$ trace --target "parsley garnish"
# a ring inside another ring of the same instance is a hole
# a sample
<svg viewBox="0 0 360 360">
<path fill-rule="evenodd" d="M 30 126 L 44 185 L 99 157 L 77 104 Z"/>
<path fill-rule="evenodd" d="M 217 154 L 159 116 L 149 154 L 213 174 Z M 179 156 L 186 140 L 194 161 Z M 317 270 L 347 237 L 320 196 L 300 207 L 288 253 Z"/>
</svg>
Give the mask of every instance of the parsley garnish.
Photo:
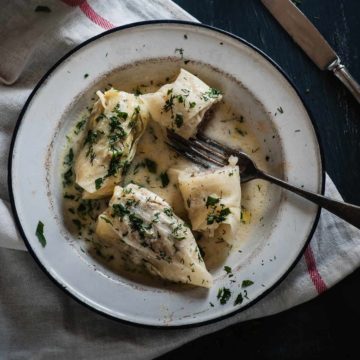
<svg viewBox="0 0 360 360">
<path fill-rule="evenodd" d="M 229 300 L 231 296 L 231 292 L 230 289 L 223 287 L 218 290 L 217 298 L 219 299 L 221 305 L 222 305 L 226 304 L 228 300 Z"/>
<path fill-rule="evenodd" d="M 189 104 L 190 108 L 194 108 L 196 106 L 196 102 L 190 102 Z"/>
<path fill-rule="evenodd" d="M 129 215 L 129 219 L 131 224 L 131 226 L 134 231 L 137 231 L 142 239 L 145 237 L 146 231 L 146 230 L 150 229 L 152 225 L 150 223 L 147 227 L 143 224 L 143 220 L 139 217 L 132 213 L 132 214 Z"/>
<path fill-rule="evenodd" d="M 209 99 L 213 99 L 217 98 L 222 94 L 220 90 L 213 88 L 209 88 L 209 90 L 201 94 L 201 96 L 204 101 L 208 101 Z"/>
<path fill-rule="evenodd" d="M 89 144 L 89 148 L 86 154 L 86 157 L 90 157 L 90 162 L 93 163 L 94 158 L 95 160 L 96 155 L 93 149 L 93 146 L 97 141 L 100 134 L 101 133 L 95 132 L 94 132 L 91 130 L 89 130 L 84 142 L 84 145 Z"/>
<path fill-rule="evenodd" d="M 106 177 L 115 176 L 121 166 L 121 154 L 117 154 L 113 155 L 110 161 L 110 162 L 107 175 L 106 176 Z"/>
<path fill-rule="evenodd" d="M 231 274 L 232 272 L 232 268 L 228 266 L 224 266 L 224 269 L 227 274 Z"/>
<path fill-rule="evenodd" d="M 175 123 L 178 128 L 180 128 L 183 124 L 184 120 L 183 119 L 183 115 L 181 114 L 176 114 L 175 117 Z"/>
<path fill-rule="evenodd" d="M 171 208 L 166 208 L 162 211 L 168 216 L 171 217 L 173 216 L 173 212 Z"/>
<path fill-rule="evenodd" d="M 73 172 L 72 168 L 70 168 L 64 173 L 63 178 L 64 178 L 63 185 L 64 187 L 68 185 L 71 185 L 73 182 Z"/>
<path fill-rule="evenodd" d="M 157 163 L 154 161 L 150 159 L 147 158 L 144 160 L 145 164 L 145 165 L 150 173 L 156 173 L 157 171 Z"/>
<path fill-rule="evenodd" d="M 279 113 L 283 114 L 284 112 L 283 108 L 281 106 L 276 109 L 280 112 Z"/>
<path fill-rule="evenodd" d="M 99 217 L 107 223 L 111 225 L 113 225 L 111 221 L 107 218 L 105 216 L 101 216 Z"/>
<path fill-rule="evenodd" d="M 234 306 L 240 304 L 242 304 L 243 300 L 243 298 L 242 293 L 239 293 L 234 302 Z"/>
<path fill-rule="evenodd" d="M 68 154 L 65 156 L 63 164 L 66 165 L 71 166 L 73 162 L 74 156 L 73 150 L 74 149 L 70 148 Z"/>
<path fill-rule="evenodd" d="M 219 204 L 220 199 L 215 197 L 209 196 L 208 195 L 206 202 L 206 207 L 213 206 L 215 206 L 218 202 Z"/>
<path fill-rule="evenodd" d="M 74 224 L 78 229 L 80 231 L 82 227 L 82 222 L 81 224 L 80 220 L 76 219 L 73 219 L 72 221 Z"/>
<path fill-rule="evenodd" d="M 103 178 L 97 178 L 95 181 L 95 186 L 96 190 L 99 190 L 101 187 L 103 183 Z"/>
<path fill-rule="evenodd" d="M 119 216 L 121 218 L 125 217 L 124 216 L 129 214 L 130 212 L 124 205 L 120 204 L 113 204 L 112 209 L 113 207 L 113 213 L 115 216 Z"/>
<path fill-rule="evenodd" d="M 174 89 L 170 89 L 167 91 L 167 95 L 170 95 L 168 99 L 165 102 L 165 106 L 164 104 L 163 109 L 166 113 L 167 112 L 171 110 L 171 113 L 173 108 L 174 102 L 174 98 L 176 97 L 172 94 L 172 90 Z"/>
<path fill-rule="evenodd" d="M 250 280 L 243 280 L 242 283 L 241 287 L 244 288 L 248 287 L 254 284 L 254 282 Z"/>
<path fill-rule="evenodd" d="M 44 247 L 45 247 L 47 242 L 45 237 L 44 234 L 44 225 L 40 220 L 37 225 L 37 226 L 35 234 L 37 237 L 39 241 L 43 248 Z"/>
<path fill-rule="evenodd" d="M 84 73 L 84 78 L 86 78 L 90 75 L 87 73 L 85 75 Z"/>
<path fill-rule="evenodd" d="M 214 223 L 215 222 L 219 223 L 224 221 L 226 218 L 231 212 L 229 208 L 223 208 L 217 214 L 213 213 L 214 214 L 209 214 L 207 218 L 207 224 L 210 225 Z"/>
<path fill-rule="evenodd" d="M 162 187 L 164 188 L 168 185 L 170 181 L 168 176 L 167 173 L 168 172 L 163 172 L 160 174 L 161 184 L 162 182 Z"/>
<path fill-rule="evenodd" d="M 77 128 L 74 131 L 75 134 L 78 135 L 80 131 L 81 131 L 84 126 L 85 122 L 86 124 L 86 119 L 84 119 L 80 121 L 76 124 L 75 128 Z"/>
</svg>

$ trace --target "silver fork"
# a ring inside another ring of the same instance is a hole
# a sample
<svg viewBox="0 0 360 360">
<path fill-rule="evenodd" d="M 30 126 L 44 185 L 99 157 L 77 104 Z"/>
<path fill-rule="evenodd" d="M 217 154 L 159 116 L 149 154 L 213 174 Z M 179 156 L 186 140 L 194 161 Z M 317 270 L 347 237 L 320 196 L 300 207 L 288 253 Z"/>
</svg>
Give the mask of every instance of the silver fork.
<svg viewBox="0 0 360 360">
<path fill-rule="evenodd" d="M 241 182 L 244 183 L 254 179 L 263 179 L 282 187 L 299 195 L 331 212 L 351 224 L 360 229 L 360 207 L 355 205 L 334 200 L 319 194 L 314 193 L 292 185 L 271 175 L 270 175 L 259 169 L 250 157 L 242 151 L 231 148 L 207 137 L 203 133 L 199 133 L 196 137 L 188 140 L 180 136 L 172 131 L 168 130 L 167 133 L 168 140 L 167 144 L 178 153 L 183 156 L 203 167 L 208 168 L 215 165 L 221 167 L 228 164 L 228 160 L 231 155 L 238 157 L 238 164 L 241 175 Z"/>
</svg>

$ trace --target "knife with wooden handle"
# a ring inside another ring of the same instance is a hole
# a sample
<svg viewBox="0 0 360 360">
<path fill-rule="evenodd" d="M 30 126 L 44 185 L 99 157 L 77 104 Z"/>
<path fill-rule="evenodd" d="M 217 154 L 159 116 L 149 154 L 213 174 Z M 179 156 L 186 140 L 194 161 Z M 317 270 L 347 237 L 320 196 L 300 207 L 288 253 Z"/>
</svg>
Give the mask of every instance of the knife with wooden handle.
<svg viewBox="0 0 360 360">
<path fill-rule="evenodd" d="M 290 34 L 293 39 L 305 52 L 314 63 L 322 70 L 327 70 L 332 71 L 339 80 L 346 86 L 360 104 L 360 86 L 347 70 L 345 66 L 341 62 L 339 57 L 320 33 L 304 14 L 289 0 L 260 0 L 285 30 Z"/>
</svg>

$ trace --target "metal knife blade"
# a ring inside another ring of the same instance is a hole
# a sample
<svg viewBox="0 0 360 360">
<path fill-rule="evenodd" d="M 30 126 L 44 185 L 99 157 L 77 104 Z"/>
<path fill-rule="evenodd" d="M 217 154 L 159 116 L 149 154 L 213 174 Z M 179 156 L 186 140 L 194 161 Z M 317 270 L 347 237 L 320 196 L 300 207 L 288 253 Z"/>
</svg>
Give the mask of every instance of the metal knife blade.
<svg viewBox="0 0 360 360">
<path fill-rule="evenodd" d="M 300 10 L 289 0 L 261 0 L 265 6 L 287 32 L 291 35 L 293 39 L 305 52 L 316 65 L 322 70 L 330 70 L 348 89 L 360 104 L 360 86 L 354 78 L 352 77 L 335 52 L 316 28 Z"/>
<path fill-rule="evenodd" d="M 293 39 L 305 52 L 321 70 L 327 69 L 330 64 L 337 60 L 338 56 L 321 34 L 303 13 L 289 0 L 261 0 L 265 6 L 287 32 L 290 34 Z"/>
</svg>

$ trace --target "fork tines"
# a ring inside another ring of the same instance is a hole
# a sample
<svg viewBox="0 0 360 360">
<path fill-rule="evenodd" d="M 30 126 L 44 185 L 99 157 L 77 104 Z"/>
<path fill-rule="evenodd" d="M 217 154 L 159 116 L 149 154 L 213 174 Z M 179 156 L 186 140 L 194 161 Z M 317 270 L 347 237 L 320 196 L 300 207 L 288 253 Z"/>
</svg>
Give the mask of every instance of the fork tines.
<svg viewBox="0 0 360 360">
<path fill-rule="evenodd" d="M 228 158 L 231 154 L 227 154 L 227 149 L 220 144 L 213 140 L 209 139 L 202 135 L 196 138 L 186 139 L 172 131 L 168 130 L 167 134 L 169 142 L 168 145 L 172 147 L 176 152 L 194 162 L 206 168 L 210 165 L 214 165 L 222 167 L 228 164 Z"/>
</svg>

